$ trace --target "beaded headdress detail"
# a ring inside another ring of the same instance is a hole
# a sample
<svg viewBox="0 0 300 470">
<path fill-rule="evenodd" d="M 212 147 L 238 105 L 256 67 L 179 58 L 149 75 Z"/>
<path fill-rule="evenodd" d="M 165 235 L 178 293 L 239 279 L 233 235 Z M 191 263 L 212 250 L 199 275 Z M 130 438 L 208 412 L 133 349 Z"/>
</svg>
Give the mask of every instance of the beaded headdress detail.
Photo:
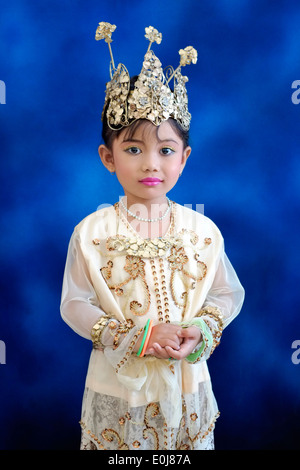
<svg viewBox="0 0 300 470">
<path fill-rule="evenodd" d="M 124 64 L 120 63 L 115 67 L 111 46 L 111 37 L 117 26 L 102 21 L 97 28 L 95 38 L 97 40 L 105 39 L 108 45 L 111 58 L 110 67 L 110 75 L 111 81 L 107 83 L 105 101 L 102 116 L 102 120 L 106 109 L 107 123 L 111 129 L 115 130 L 129 125 L 137 119 L 147 119 L 157 126 L 167 119 L 172 118 L 176 120 L 184 130 L 189 130 L 191 115 L 188 110 L 188 101 L 186 87 L 187 77 L 181 74 L 181 67 L 192 63 L 197 64 L 197 52 L 193 47 L 189 46 L 179 51 L 180 59 L 180 64 L 175 70 L 170 66 L 163 71 L 161 62 L 151 49 L 151 45 L 155 42 L 160 45 L 163 35 L 151 26 L 145 28 L 145 36 L 149 41 L 149 46 L 144 58 L 142 69 L 134 84 L 134 89 L 130 90 L 130 76 Z M 173 91 L 168 85 L 173 79 Z"/>
</svg>

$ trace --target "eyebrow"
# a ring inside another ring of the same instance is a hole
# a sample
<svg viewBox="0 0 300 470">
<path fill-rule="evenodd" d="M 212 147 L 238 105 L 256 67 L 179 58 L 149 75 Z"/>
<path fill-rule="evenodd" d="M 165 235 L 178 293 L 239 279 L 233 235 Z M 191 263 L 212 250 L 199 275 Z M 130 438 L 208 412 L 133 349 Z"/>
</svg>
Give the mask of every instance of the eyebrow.
<svg viewBox="0 0 300 470">
<path fill-rule="evenodd" d="M 144 142 L 145 141 L 133 138 L 127 138 L 129 139 L 125 139 L 122 141 L 123 143 L 127 142 L 131 142 L 143 144 Z M 164 140 L 159 140 L 159 143 L 168 142 L 173 142 L 178 144 L 179 143 L 175 140 L 171 139 L 162 139 Z"/>
</svg>

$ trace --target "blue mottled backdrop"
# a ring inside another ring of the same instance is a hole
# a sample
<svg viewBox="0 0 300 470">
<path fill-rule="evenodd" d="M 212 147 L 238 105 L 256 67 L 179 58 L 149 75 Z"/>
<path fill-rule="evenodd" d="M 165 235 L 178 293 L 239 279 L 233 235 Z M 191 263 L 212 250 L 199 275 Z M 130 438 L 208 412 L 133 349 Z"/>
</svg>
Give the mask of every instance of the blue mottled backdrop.
<svg viewBox="0 0 300 470">
<path fill-rule="evenodd" d="M 221 449 L 298 449 L 300 439 L 300 353 L 294 348 L 300 343 L 299 284 L 300 93 L 300 7 L 298 1 L 234 0 L 164 0 L 139 1 L 102 0 L 12 0 L 1 4 L 0 25 L 0 65 L 1 241 L 0 394 L 0 449 L 78 449 L 80 433 L 79 424 L 82 394 L 91 344 L 71 331 L 61 320 L 59 309 L 62 278 L 68 242 L 74 226 L 102 203 L 114 203 L 122 193 L 117 181 L 102 168 L 97 152 L 101 131 L 100 119 L 109 59 L 107 45 L 93 40 L 99 20 L 117 24 L 113 45 L 115 62 L 123 61 L 132 75 L 139 72 L 147 45 L 143 28 L 151 24 L 163 33 L 163 42 L 153 47 L 165 65 L 177 63 L 179 48 L 192 44 L 199 52 L 198 64 L 188 67 L 190 109 L 193 115 L 191 137 L 193 151 L 180 182 L 169 196 L 182 204 L 204 204 L 205 214 L 216 222 L 225 236 L 227 252 L 246 290 L 246 300 L 241 314 L 225 332 L 221 344 L 209 361 L 214 388 L 221 412 L 216 429 L 216 448 Z"/>
</svg>

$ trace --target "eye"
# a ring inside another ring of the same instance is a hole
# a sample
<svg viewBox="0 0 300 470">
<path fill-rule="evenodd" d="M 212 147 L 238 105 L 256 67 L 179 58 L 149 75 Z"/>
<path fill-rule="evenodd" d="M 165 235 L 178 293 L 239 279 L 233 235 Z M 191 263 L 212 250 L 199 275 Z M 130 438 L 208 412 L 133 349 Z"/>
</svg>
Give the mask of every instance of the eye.
<svg viewBox="0 0 300 470">
<path fill-rule="evenodd" d="M 127 148 L 126 147 L 125 152 L 127 152 L 133 155 L 137 155 L 141 153 L 141 151 L 138 147 L 132 146 Z"/>
<path fill-rule="evenodd" d="M 176 151 L 175 150 L 169 147 L 163 147 L 161 150 L 161 152 L 162 154 L 167 156 L 172 154 Z"/>
</svg>

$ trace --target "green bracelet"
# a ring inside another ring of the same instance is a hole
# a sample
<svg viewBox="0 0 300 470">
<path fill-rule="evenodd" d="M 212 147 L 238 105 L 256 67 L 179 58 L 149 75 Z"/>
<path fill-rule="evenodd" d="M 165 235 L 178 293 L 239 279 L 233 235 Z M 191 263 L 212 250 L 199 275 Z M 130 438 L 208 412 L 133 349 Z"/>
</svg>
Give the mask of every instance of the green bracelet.
<svg viewBox="0 0 300 470">
<path fill-rule="evenodd" d="M 144 335 L 142 341 L 142 342 L 138 351 L 137 355 L 138 357 L 141 353 L 144 345 L 148 330 L 150 321 L 150 320 L 149 318 L 144 328 Z"/>
<path fill-rule="evenodd" d="M 200 358 L 205 348 L 209 348 L 212 346 L 213 340 L 211 332 L 203 319 L 198 318 L 194 318 L 191 322 L 191 324 L 193 324 L 201 329 L 202 335 L 203 336 L 202 343 L 200 349 L 192 353 L 185 358 L 190 362 L 196 362 L 197 359 Z"/>
</svg>

